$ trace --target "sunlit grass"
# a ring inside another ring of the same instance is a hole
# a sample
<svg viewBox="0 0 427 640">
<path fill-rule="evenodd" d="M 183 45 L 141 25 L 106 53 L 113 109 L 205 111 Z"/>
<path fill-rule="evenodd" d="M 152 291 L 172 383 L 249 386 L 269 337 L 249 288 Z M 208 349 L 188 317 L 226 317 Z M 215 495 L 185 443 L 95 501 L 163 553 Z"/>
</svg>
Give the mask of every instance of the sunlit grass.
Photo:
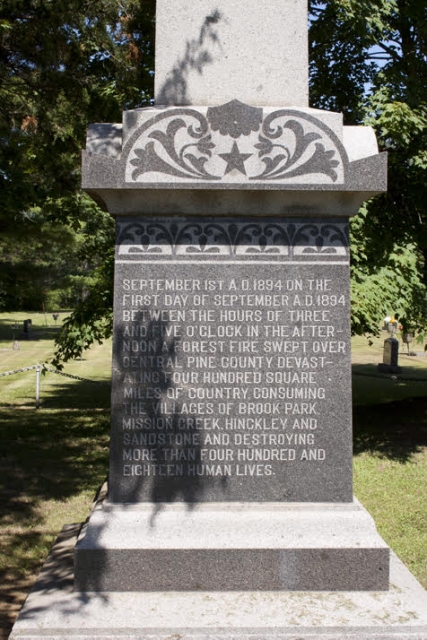
<svg viewBox="0 0 427 640">
<path fill-rule="evenodd" d="M 405 563 L 423 585 L 427 587 L 427 359 L 421 355 L 416 357 L 407 355 L 407 346 L 400 343 L 399 363 L 403 372 L 397 376 L 378 375 L 377 364 L 382 361 L 383 343 L 388 334 L 384 332 L 370 347 L 365 338 L 352 338 L 354 430 L 354 493 L 373 516 L 380 534 Z M 410 349 L 423 355 L 423 345 L 412 344 Z"/>
<path fill-rule="evenodd" d="M 36 384 L 36 371 L 32 370 L 0 377 L 0 599 L 6 604 L 0 605 L 0 635 L 6 635 L 51 546 L 64 524 L 82 522 L 87 518 L 95 493 L 106 477 L 108 465 L 109 421 L 111 364 L 111 341 L 88 350 L 82 359 L 65 364 L 63 376 L 47 371 L 40 378 L 40 409 L 35 408 Z M 0 314 L 0 373 L 49 362 L 54 352 L 54 339 L 59 330 L 61 317 L 56 324 L 52 317 L 32 313 Z M 32 329 L 28 340 L 22 331 L 22 320 L 32 318 Z"/>
<path fill-rule="evenodd" d="M 355 493 L 374 518 L 381 535 L 425 587 L 427 587 L 427 450 L 425 446 L 421 452 L 412 454 L 408 461 L 390 460 L 382 456 L 364 453 L 354 458 L 354 475 Z"/>
</svg>

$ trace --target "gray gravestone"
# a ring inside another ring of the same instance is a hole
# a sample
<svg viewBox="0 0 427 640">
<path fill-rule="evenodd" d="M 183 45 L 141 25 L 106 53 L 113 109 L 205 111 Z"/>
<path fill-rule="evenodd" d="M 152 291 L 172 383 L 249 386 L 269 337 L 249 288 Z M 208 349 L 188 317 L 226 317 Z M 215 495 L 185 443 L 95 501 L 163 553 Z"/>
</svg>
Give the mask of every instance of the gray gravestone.
<svg viewBox="0 0 427 640">
<path fill-rule="evenodd" d="M 389 338 L 384 341 L 383 364 L 391 366 L 398 366 L 398 359 L 399 343 L 396 338 Z"/>
<path fill-rule="evenodd" d="M 396 338 L 391 337 L 384 341 L 383 354 L 383 363 L 378 364 L 378 369 L 380 373 L 401 373 L 402 371 L 401 367 L 398 364 L 399 342 Z"/>
<path fill-rule="evenodd" d="M 407 598 L 408 585 L 395 573 L 390 598 L 385 593 L 389 588 L 389 549 L 378 534 L 370 516 L 352 497 L 348 221 L 364 200 L 386 189 L 386 162 L 369 127 L 343 127 L 342 115 L 307 108 L 307 61 L 306 4 L 304 0 L 273 1 L 268 8 L 254 0 L 187 3 L 177 0 L 157 1 L 156 107 L 124 112 L 122 124 L 91 126 L 83 159 L 83 188 L 117 219 L 114 310 L 114 348 L 109 498 L 99 500 L 74 549 L 74 594 L 56 602 L 45 619 L 63 638 L 80 623 L 91 631 L 78 637 L 232 638 L 324 638 L 411 637 L 408 625 L 420 632 L 425 597 Z M 28 615 L 16 631 L 43 627 L 37 615 Z M 345 594 L 283 594 L 274 591 L 341 591 Z M 365 596 L 350 596 L 349 591 L 375 591 Z M 43 610 L 35 597 L 26 608 Z"/>
<path fill-rule="evenodd" d="M 122 125 L 96 125 L 90 129 L 83 159 L 83 187 L 117 219 L 111 448 L 108 500 L 98 506 L 76 548 L 75 581 L 80 590 L 209 588 L 222 589 L 385 589 L 388 585 L 388 548 L 376 533 L 368 515 L 352 499 L 352 478 L 348 220 L 363 200 L 386 189 L 386 164 L 370 128 L 343 127 L 341 115 L 307 108 L 306 5 L 297 1 L 294 21 L 286 26 L 295 36 L 280 39 L 284 59 L 292 58 L 295 64 L 276 66 L 278 52 L 266 50 L 261 75 L 268 86 L 259 98 L 250 73 L 242 73 L 253 34 L 244 21 L 256 26 L 259 55 L 268 29 L 275 29 L 290 7 L 275 2 L 264 30 L 257 27 L 258 4 L 243 14 L 239 3 L 221 2 L 212 14 L 205 1 L 192 8 L 175 0 L 174 25 L 165 17 L 170 4 L 158 2 L 156 87 L 157 101 L 178 106 L 125 111 Z M 155 542 L 145 526 L 168 504 L 168 526 L 157 525 Z M 258 507 L 281 534 L 277 540 L 260 527 Z M 196 53 L 204 60 L 202 77 L 194 75 Z M 276 91 L 289 85 L 294 104 Z M 182 509 L 182 503 L 192 506 L 192 519 Z M 190 573 L 181 553 L 192 558 Z M 220 568 L 217 580 L 211 574 L 213 564 Z M 150 565 L 150 579 L 139 576 Z M 124 549 L 121 542 L 124 528 L 128 533 Z M 225 60 L 230 60 L 230 73 L 224 73 Z M 278 80 L 277 73 L 286 75 L 287 83 Z M 236 508 L 241 510 L 236 531 Z"/>
</svg>

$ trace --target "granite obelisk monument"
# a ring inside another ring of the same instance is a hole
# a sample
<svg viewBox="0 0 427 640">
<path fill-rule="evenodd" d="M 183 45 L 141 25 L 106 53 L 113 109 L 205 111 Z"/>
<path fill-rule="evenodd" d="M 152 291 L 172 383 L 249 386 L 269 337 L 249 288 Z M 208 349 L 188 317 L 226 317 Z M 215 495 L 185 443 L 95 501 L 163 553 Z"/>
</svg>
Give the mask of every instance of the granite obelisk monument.
<svg viewBox="0 0 427 640">
<path fill-rule="evenodd" d="M 365 511 L 352 501 L 348 219 L 365 199 L 385 189 L 386 163 L 369 128 L 344 128 L 341 115 L 308 109 L 306 3 L 277 0 L 268 9 L 239 2 L 224 2 L 213 8 L 209 0 L 191 4 L 170 0 L 157 3 L 156 107 L 124 112 L 122 127 L 91 129 L 83 163 L 83 187 L 117 218 L 112 426 L 108 499 L 92 517 L 76 548 L 76 587 L 82 590 L 244 589 L 335 590 L 388 589 L 389 553 Z M 127 530 L 126 550 L 117 544 Z M 156 538 L 146 536 L 146 527 L 155 528 Z"/>
<path fill-rule="evenodd" d="M 386 156 L 379 153 L 374 133 L 369 127 L 345 127 L 341 115 L 308 107 L 307 7 L 305 0 L 272 0 L 267 6 L 254 0 L 197 0 L 157 0 L 155 106 L 123 112 L 123 123 L 92 125 L 83 156 L 83 189 L 116 218 L 113 381 L 110 466 L 107 497 L 99 502 L 81 532 L 74 553 L 74 617 L 53 606 L 50 626 L 66 626 L 81 638 L 260 638 L 407 638 L 405 622 L 421 630 L 421 586 L 415 597 L 390 583 L 390 552 L 366 510 L 352 497 L 352 456 L 348 223 L 363 201 L 386 190 Z"/>
</svg>

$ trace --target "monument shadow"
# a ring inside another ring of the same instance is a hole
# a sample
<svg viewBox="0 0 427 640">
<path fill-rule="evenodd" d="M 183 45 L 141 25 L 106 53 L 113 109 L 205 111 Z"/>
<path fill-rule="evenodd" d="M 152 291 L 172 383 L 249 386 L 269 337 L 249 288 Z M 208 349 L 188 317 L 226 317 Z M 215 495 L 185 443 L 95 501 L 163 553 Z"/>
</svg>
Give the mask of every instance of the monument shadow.
<svg viewBox="0 0 427 640">
<path fill-rule="evenodd" d="M 122 418 L 123 431 L 117 434 L 117 423 L 114 417 L 114 408 L 117 404 L 113 397 L 112 446 L 109 491 L 109 499 L 112 503 L 124 501 L 122 491 L 126 492 L 124 503 L 147 501 L 155 504 L 177 502 L 184 502 L 191 508 L 203 499 L 206 482 L 213 480 L 198 474 L 198 466 L 202 461 L 201 453 L 203 444 L 202 432 L 197 428 L 197 420 L 182 413 L 182 402 L 172 377 L 173 373 L 165 363 L 177 360 L 180 340 L 169 329 L 171 323 L 162 319 L 149 321 L 145 326 L 140 316 L 129 328 L 129 332 L 137 334 L 139 328 L 144 327 L 143 331 L 147 338 L 124 341 L 123 336 L 118 336 L 115 353 L 117 359 L 126 346 L 150 350 L 149 364 L 140 372 L 147 383 L 137 387 L 125 386 L 124 394 L 128 396 L 125 406 L 130 418 Z M 224 477 L 216 480 L 224 485 L 228 479 Z M 135 410 L 135 415 L 144 417 L 131 416 Z M 115 455 L 116 446 L 119 453 Z M 122 374 L 125 380 L 127 373 Z"/>
<path fill-rule="evenodd" d="M 190 104 L 190 97 L 188 94 L 188 83 L 187 79 L 190 72 L 195 71 L 202 76 L 203 69 L 214 61 L 213 54 L 213 46 L 221 47 L 220 40 L 214 27 L 221 21 L 222 17 L 219 9 L 214 9 L 210 15 L 206 17 L 200 29 L 199 36 L 191 40 L 186 42 L 185 52 L 183 56 L 179 58 L 173 68 L 169 73 L 169 76 L 162 86 L 156 99 L 157 104 L 165 105 L 182 104 L 180 105 Z"/>
</svg>

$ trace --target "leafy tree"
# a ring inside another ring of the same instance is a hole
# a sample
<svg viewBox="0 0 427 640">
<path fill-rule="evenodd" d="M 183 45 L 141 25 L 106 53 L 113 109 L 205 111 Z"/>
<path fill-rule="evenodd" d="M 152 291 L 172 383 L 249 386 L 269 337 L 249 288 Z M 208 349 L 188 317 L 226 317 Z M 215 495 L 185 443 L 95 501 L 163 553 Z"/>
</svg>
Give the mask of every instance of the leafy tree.
<svg viewBox="0 0 427 640">
<path fill-rule="evenodd" d="M 2 195 L 0 214 L 0 232 L 10 242 L 29 227 L 24 222 L 35 210 L 45 225 L 60 223 L 80 232 L 78 255 L 84 269 L 74 272 L 74 279 L 84 278 L 89 293 L 76 309 L 60 338 L 57 361 L 75 356 L 94 340 L 100 340 L 111 332 L 112 274 L 112 222 L 80 190 L 80 155 L 89 122 L 119 122 L 122 110 L 150 104 L 152 91 L 155 0 L 1 0 L 0 7 L 0 188 Z M 367 123 L 376 129 L 381 150 L 389 151 L 390 185 L 388 193 L 367 203 L 352 223 L 353 262 L 352 266 L 353 332 L 375 332 L 385 314 L 396 312 L 419 327 L 425 317 L 427 238 L 425 231 L 427 203 L 425 181 L 427 162 L 427 12 L 425 0 L 310 0 L 311 29 L 311 106 L 343 112 L 346 125 Z"/>
<path fill-rule="evenodd" d="M 98 209 L 92 200 L 90 204 L 93 210 L 84 228 L 85 239 L 80 248 L 79 256 L 82 262 L 94 263 L 94 255 L 98 258 L 90 276 L 83 279 L 87 295 L 81 297 L 75 307 L 73 312 L 64 323 L 57 344 L 56 352 L 52 364 L 60 369 L 64 367 L 62 363 L 80 356 L 83 351 L 95 342 L 101 343 L 104 339 L 111 336 L 113 320 L 112 314 L 113 300 L 114 255 L 114 224 L 111 217 Z"/>
<path fill-rule="evenodd" d="M 396 311 L 406 324 L 421 328 L 426 325 L 427 195 L 427 6 L 425 0 L 331 0 L 326 3 L 311 0 L 311 96 L 314 106 L 344 112 L 345 125 L 366 124 L 375 127 L 381 151 L 389 153 L 389 188 L 387 193 L 368 202 L 352 222 L 352 328 L 355 333 L 377 333 L 382 317 Z"/>
<path fill-rule="evenodd" d="M 38 310 L 44 305 L 49 308 L 48 299 L 53 289 L 65 287 L 68 275 L 72 270 L 79 271 L 79 265 L 76 261 L 74 251 L 76 244 L 75 235 L 71 229 L 55 223 L 47 224 L 38 210 L 31 210 L 13 234 L 6 234 L 0 244 L 0 306 L 7 309 Z M 64 300 L 64 305 L 69 304 L 70 300 Z"/>
<path fill-rule="evenodd" d="M 113 223 L 108 214 L 101 212 L 87 196 L 80 191 L 80 159 L 89 122 L 118 122 L 124 109 L 149 104 L 152 92 L 154 27 L 154 0 L 0 0 L 0 259 L 0 293 L 4 303 L 25 304 L 19 273 L 28 273 L 31 262 L 33 276 L 39 275 L 33 304 L 41 301 L 42 291 L 56 283 L 43 281 L 43 273 L 49 271 L 62 279 L 63 271 L 60 263 L 68 259 L 68 269 L 74 276 L 73 284 L 86 287 L 87 322 L 91 323 L 94 319 L 92 297 L 98 295 L 104 279 L 104 261 L 111 252 Z M 74 268 L 72 258 L 81 259 L 81 264 Z M 67 252 L 72 237 L 74 243 L 73 250 Z M 47 251 L 49 244 L 55 247 L 55 251 Z"/>
<path fill-rule="evenodd" d="M 0 174 L 2 197 L 1 219 L 24 212 L 36 205 L 63 220 L 69 216 L 78 220 L 79 199 L 75 197 L 80 185 L 80 156 L 89 121 L 118 121 L 124 107 L 147 104 L 150 96 L 152 60 L 149 44 L 152 40 L 152 0 L 143 2 L 132 0 L 120 3 L 115 0 L 15 0 L 3 0 L 0 6 L 0 137 L 2 141 L 0 160 Z"/>
</svg>

